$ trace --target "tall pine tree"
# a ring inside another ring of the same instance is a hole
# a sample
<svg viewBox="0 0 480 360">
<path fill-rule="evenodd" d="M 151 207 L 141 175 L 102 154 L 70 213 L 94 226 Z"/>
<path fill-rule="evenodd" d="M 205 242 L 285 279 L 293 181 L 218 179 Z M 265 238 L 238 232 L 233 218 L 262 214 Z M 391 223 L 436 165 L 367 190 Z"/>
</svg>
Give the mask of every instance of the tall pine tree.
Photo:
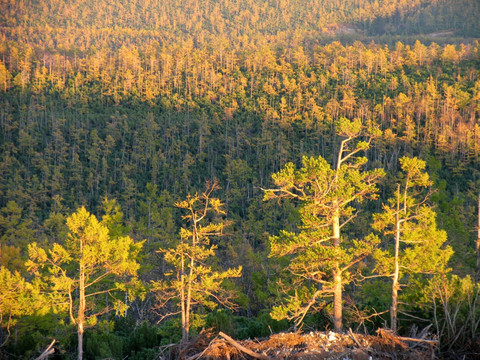
<svg viewBox="0 0 480 360">
<path fill-rule="evenodd" d="M 293 163 L 289 163 L 279 172 L 272 175 L 276 188 L 265 191 L 265 199 L 291 198 L 299 201 L 301 219 L 300 230 L 298 234 L 283 231 L 280 235 L 271 237 L 271 256 L 291 256 L 291 262 L 288 268 L 295 278 L 290 296 L 284 304 L 274 309 L 273 316 L 278 319 L 283 318 L 295 319 L 298 326 L 309 309 L 315 306 L 318 298 L 333 295 L 333 320 L 335 331 L 342 331 L 342 299 L 343 285 L 351 280 L 350 269 L 372 252 L 376 242 L 375 237 L 369 236 L 361 240 L 350 240 L 341 237 L 341 228 L 355 217 L 356 213 L 352 203 L 376 197 L 376 182 L 384 173 L 382 169 L 367 171 L 360 170 L 368 159 L 357 156 L 368 149 L 372 138 L 379 135 L 379 131 L 364 127 L 359 119 L 352 121 L 342 118 L 337 124 L 338 135 L 342 137 L 336 162 L 333 167 L 322 157 L 303 157 L 302 168 L 297 170 Z M 363 136 L 367 137 L 367 141 L 358 140 Z"/>
</svg>

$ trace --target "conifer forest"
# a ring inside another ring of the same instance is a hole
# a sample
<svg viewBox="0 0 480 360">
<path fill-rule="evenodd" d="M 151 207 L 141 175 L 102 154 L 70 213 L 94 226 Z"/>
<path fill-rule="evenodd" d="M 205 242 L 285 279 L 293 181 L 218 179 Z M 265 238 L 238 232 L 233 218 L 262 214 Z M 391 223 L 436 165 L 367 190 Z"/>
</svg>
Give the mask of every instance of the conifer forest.
<svg viewBox="0 0 480 360">
<path fill-rule="evenodd" d="M 206 333 L 223 334 L 233 342 L 265 338 L 273 334 L 310 333 L 350 334 L 352 339 L 381 332 L 407 339 L 430 339 L 432 359 L 480 359 L 480 50 L 480 1 L 469 0 L 0 0 L 0 359 L 168 359 L 231 359 L 181 352 Z M 237 359 L 281 358 L 248 351 Z M 382 359 L 404 359 L 384 350 Z"/>
</svg>

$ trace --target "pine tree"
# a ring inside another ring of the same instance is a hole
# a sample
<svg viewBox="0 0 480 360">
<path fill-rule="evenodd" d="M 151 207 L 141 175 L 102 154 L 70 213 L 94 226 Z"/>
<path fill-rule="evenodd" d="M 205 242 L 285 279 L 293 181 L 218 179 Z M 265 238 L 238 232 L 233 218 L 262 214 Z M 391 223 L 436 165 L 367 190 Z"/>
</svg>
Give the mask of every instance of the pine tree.
<svg viewBox="0 0 480 360">
<path fill-rule="evenodd" d="M 381 230 L 386 237 L 393 237 L 393 247 L 386 250 L 376 249 L 375 256 L 377 263 L 376 271 L 392 279 L 392 303 L 390 311 L 392 330 L 396 331 L 398 326 L 398 293 L 407 280 L 408 275 L 423 273 L 431 274 L 446 272 L 447 263 L 453 252 L 450 246 L 444 246 L 447 236 L 445 231 L 437 229 L 436 222 L 436 214 L 432 208 L 428 206 L 429 192 L 425 194 L 424 190 L 432 185 L 428 173 L 424 172 L 425 162 L 417 158 L 402 157 L 400 161 L 402 172 L 402 176 L 399 181 L 396 192 L 383 207 L 383 213 L 374 214 L 374 228 Z"/>
<path fill-rule="evenodd" d="M 83 360 L 83 338 L 85 327 L 95 325 L 98 313 L 103 313 L 113 310 L 98 300 L 100 295 L 107 294 L 113 298 L 114 307 L 120 314 L 124 314 L 126 305 L 115 293 L 126 289 L 127 285 L 136 285 L 136 276 L 139 266 L 136 260 L 143 243 L 136 243 L 128 236 L 114 236 L 110 233 L 108 224 L 99 221 L 83 207 L 67 218 L 67 225 L 69 229 L 68 237 L 65 245 L 54 243 L 50 249 L 46 250 L 33 243 L 29 245 L 29 252 L 30 260 L 26 262 L 28 269 L 33 272 L 49 286 L 50 291 L 60 299 L 60 303 L 52 302 L 51 307 L 63 308 L 65 303 L 72 324 L 76 326 L 78 337 L 78 359 Z"/>
<path fill-rule="evenodd" d="M 322 157 L 303 157 L 302 168 L 297 170 L 293 163 L 289 163 L 279 172 L 272 175 L 276 188 L 265 191 L 265 199 L 286 198 L 296 199 L 300 204 L 301 226 L 298 234 L 283 231 L 280 236 L 271 237 L 271 256 L 292 256 L 288 269 L 297 279 L 294 285 L 295 291 L 286 304 L 274 309 L 273 316 L 278 319 L 283 318 L 295 319 L 298 326 L 303 319 L 307 311 L 315 305 L 318 297 L 333 295 L 334 301 L 333 319 L 335 331 L 342 331 L 342 286 L 350 280 L 349 270 L 373 251 L 376 241 L 375 237 L 369 236 L 362 240 L 349 240 L 341 238 L 341 228 L 355 217 L 355 210 L 351 205 L 353 201 L 360 202 L 369 198 L 375 198 L 377 189 L 375 183 L 383 174 L 383 170 L 362 171 L 361 167 L 367 162 L 367 158 L 355 156 L 360 152 L 367 150 L 373 137 L 379 135 L 378 130 L 366 129 L 359 120 L 350 121 L 342 117 L 337 126 L 339 135 L 343 137 L 340 146 L 336 163 L 334 168 Z M 363 135 L 367 135 L 368 141 L 353 141 Z"/>
<path fill-rule="evenodd" d="M 20 317 L 32 314 L 45 308 L 45 302 L 46 298 L 40 293 L 41 285 L 39 281 L 28 282 L 22 277 L 18 271 L 12 272 L 3 266 L 0 266 L 0 327 L 4 328 L 6 332 L 0 331 L 0 348 L 7 343 L 11 334 L 11 327 L 15 325 Z"/>
<path fill-rule="evenodd" d="M 173 271 L 169 273 L 170 279 L 153 282 L 153 290 L 157 296 L 157 304 L 156 309 L 165 316 L 181 314 L 182 332 L 182 341 L 187 341 L 190 333 L 192 312 L 196 306 L 204 306 L 210 309 L 216 308 L 218 304 L 228 307 L 234 307 L 232 300 L 233 292 L 222 287 L 222 283 L 227 279 L 241 276 L 241 267 L 229 269 L 225 271 L 215 271 L 212 265 L 208 265 L 209 258 L 214 257 L 217 246 L 210 243 L 210 237 L 221 236 L 226 224 L 222 221 L 207 222 L 210 216 L 225 216 L 221 201 L 217 198 L 212 198 L 212 192 L 218 189 L 217 181 L 207 185 L 206 191 L 201 194 L 188 195 L 187 199 L 174 204 L 178 208 L 186 210 L 187 214 L 182 217 L 188 222 L 188 227 L 182 227 L 180 234 L 180 241 L 176 247 L 169 249 L 158 249 L 164 254 L 165 260 L 171 267 Z M 167 304 L 173 300 L 177 303 L 174 310 L 169 314 Z"/>
</svg>

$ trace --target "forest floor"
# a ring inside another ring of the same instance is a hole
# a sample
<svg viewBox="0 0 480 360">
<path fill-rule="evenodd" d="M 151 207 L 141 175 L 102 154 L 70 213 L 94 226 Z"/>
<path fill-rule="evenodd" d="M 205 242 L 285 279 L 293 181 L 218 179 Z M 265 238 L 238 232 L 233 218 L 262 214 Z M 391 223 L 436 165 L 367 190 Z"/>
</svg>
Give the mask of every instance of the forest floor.
<svg viewBox="0 0 480 360">
<path fill-rule="evenodd" d="M 311 360 L 318 359 L 344 360 L 407 359 L 437 359 L 437 341 L 426 336 L 419 338 L 400 337 L 387 330 L 379 329 L 376 336 L 355 334 L 350 330 L 346 335 L 332 332 L 290 333 L 275 334 L 266 339 L 237 341 L 222 332 L 215 336 L 211 333 L 203 332 L 194 340 L 185 346 L 172 351 L 162 359 L 182 359 L 186 360 L 209 359 L 215 360 L 260 359 L 264 360 L 283 359 Z"/>
</svg>

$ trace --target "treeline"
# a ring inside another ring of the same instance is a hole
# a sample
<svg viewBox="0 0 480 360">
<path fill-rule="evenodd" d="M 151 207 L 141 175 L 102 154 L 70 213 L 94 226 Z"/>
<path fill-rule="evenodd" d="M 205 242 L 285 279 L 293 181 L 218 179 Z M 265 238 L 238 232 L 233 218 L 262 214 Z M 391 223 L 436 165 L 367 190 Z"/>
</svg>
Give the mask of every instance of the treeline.
<svg viewBox="0 0 480 360">
<path fill-rule="evenodd" d="M 211 0 L 187 1 L 160 1 L 150 0 L 106 2 L 99 0 L 60 2 L 23 0 L 19 1 L 2 0 L 0 18 L 2 42 L 13 41 L 59 52 L 86 53 L 91 47 L 118 49 L 125 43 L 143 45 L 154 43 L 169 47 L 184 42 L 191 43 L 200 48 L 216 48 L 227 45 L 229 49 L 253 49 L 265 43 L 282 47 L 295 46 L 329 41 L 336 36 L 343 36 L 347 39 L 359 39 L 369 43 L 372 37 L 420 35 L 461 38 L 478 36 L 480 30 L 476 18 L 480 5 L 474 0 L 451 1 L 445 0 L 430 1 L 426 0 L 379 1 L 365 0 L 311 0 L 300 3 L 292 0 L 250 1 L 227 1 L 219 2 Z"/>
<path fill-rule="evenodd" d="M 72 211 L 80 203 L 96 208 L 103 196 L 110 195 L 121 200 L 128 219 L 147 183 L 155 184 L 173 194 L 184 194 L 216 177 L 228 185 L 225 191 L 235 193 L 229 184 L 246 188 L 240 198 L 252 199 L 256 186 L 267 185 L 270 175 L 289 160 L 299 161 L 301 154 L 321 154 L 329 159 L 336 144 L 333 122 L 342 117 L 374 120 L 385 133 L 369 156 L 382 167 L 395 169 L 402 154 L 421 154 L 425 158 L 434 155 L 452 177 L 475 170 L 479 159 L 479 130 L 476 121 L 479 109 L 478 47 L 471 45 L 441 47 L 434 43 L 427 47 L 419 42 L 412 47 L 398 43 L 394 49 L 374 44 L 366 46 L 359 42 L 348 46 L 335 42 L 308 53 L 301 47 L 278 53 L 267 47 L 251 53 L 224 52 L 221 48 L 211 52 L 185 47 L 170 51 L 157 47 L 146 53 L 133 46 L 123 46 L 118 53 L 101 49 L 83 58 L 26 51 L 22 53 L 13 45 L 0 68 L 2 88 L 1 127 L 3 179 L 1 186 L 3 207 L 11 199 L 30 209 L 31 215 L 46 217 L 56 195 L 64 198 Z M 245 214 L 246 206 L 244 200 L 232 198 L 232 202 Z M 20 192 L 14 189 L 26 181 L 30 184 Z"/>
</svg>

